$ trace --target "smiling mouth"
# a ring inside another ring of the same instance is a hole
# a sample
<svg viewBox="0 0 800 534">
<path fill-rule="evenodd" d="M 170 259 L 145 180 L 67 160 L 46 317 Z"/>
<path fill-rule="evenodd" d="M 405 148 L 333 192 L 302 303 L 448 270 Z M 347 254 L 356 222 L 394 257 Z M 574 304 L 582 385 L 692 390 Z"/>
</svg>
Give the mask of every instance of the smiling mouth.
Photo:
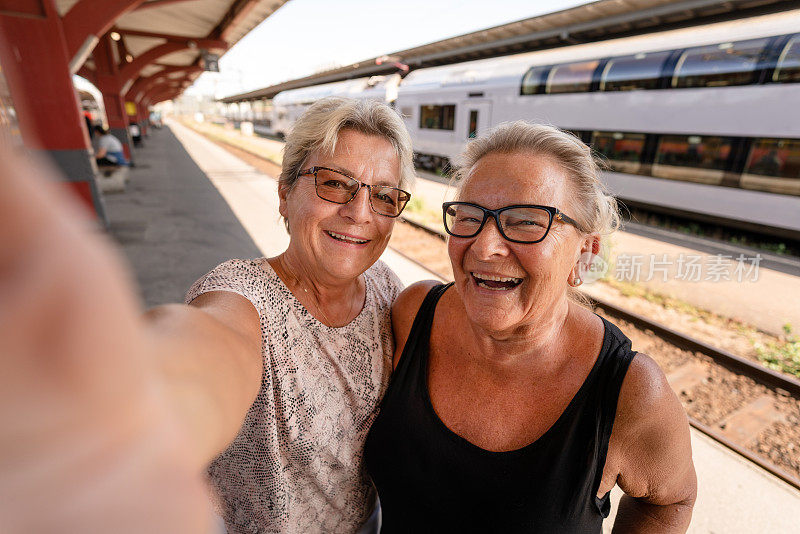
<svg viewBox="0 0 800 534">
<path fill-rule="evenodd" d="M 325 231 L 325 233 L 334 239 L 342 242 L 356 244 L 366 244 L 369 240 L 360 239 L 330 231 Z"/>
<path fill-rule="evenodd" d="M 473 272 L 471 274 L 477 285 L 483 288 L 496 291 L 505 291 L 513 289 L 522 283 L 522 278 L 509 277 L 481 274 Z"/>
</svg>

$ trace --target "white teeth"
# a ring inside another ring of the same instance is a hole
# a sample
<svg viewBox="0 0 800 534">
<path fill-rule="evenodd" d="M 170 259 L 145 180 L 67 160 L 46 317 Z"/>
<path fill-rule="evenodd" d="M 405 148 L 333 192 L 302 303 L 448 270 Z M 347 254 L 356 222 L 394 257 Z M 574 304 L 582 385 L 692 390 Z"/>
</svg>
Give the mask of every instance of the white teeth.
<svg viewBox="0 0 800 534">
<path fill-rule="evenodd" d="M 505 277 L 492 275 L 487 275 L 472 273 L 474 277 L 480 280 L 492 281 L 497 282 L 512 282 L 516 284 L 521 283 L 522 278 L 509 277 Z"/>
<path fill-rule="evenodd" d="M 355 243 L 358 244 L 363 244 L 368 242 L 368 240 L 363 240 L 354 238 L 331 231 L 327 231 L 328 235 L 334 238 L 342 241 Z"/>
</svg>

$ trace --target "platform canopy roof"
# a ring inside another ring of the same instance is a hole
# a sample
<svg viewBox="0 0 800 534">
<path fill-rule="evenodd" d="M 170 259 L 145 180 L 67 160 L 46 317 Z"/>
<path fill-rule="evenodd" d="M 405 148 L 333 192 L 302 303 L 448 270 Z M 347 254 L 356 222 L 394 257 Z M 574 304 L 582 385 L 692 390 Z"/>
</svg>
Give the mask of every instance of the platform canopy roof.
<svg viewBox="0 0 800 534">
<path fill-rule="evenodd" d="M 281 91 L 312 85 L 368 76 L 386 74 L 417 68 L 448 64 L 633 35 L 793 9 L 797 7 L 797 1 L 776 0 L 600 0 L 588 4 L 466 34 L 374 58 L 252 91 L 226 97 L 220 100 L 227 103 L 271 98 Z"/>
<path fill-rule="evenodd" d="M 163 72 L 165 76 L 181 80 L 185 88 L 201 73 L 201 69 L 180 72 L 181 67 L 201 67 L 202 49 L 222 54 L 289 0 L 105 0 L 83 9 L 82 4 L 92 4 L 84 0 L 54 0 L 61 17 L 92 17 L 91 8 L 105 11 L 104 15 L 113 14 L 114 23 L 108 30 L 118 43 L 115 51 L 119 65 L 135 64 L 133 79 L 152 77 Z M 74 72 L 84 73 L 95 70 L 90 54 L 94 45 L 92 32 L 75 35 L 69 50 L 77 52 L 71 63 Z"/>
</svg>

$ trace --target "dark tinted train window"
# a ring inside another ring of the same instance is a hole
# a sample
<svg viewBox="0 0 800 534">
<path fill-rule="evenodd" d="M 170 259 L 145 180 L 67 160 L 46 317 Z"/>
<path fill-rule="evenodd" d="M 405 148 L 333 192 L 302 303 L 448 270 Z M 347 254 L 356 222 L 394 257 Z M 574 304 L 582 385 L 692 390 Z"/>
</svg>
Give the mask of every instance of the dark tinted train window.
<svg viewBox="0 0 800 534">
<path fill-rule="evenodd" d="M 467 138 L 474 138 L 477 136 L 478 110 L 471 110 L 469 117 L 468 134 Z"/>
<path fill-rule="evenodd" d="M 420 128 L 426 129 L 454 130 L 455 109 L 455 105 L 424 105 L 420 107 Z"/>
<path fill-rule="evenodd" d="M 750 153 L 745 173 L 765 176 L 800 179 L 800 140 L 778 139 L 763 139 L 755 139 Z"/>
<path fill-rule="evenodd" d="M 672 82 L 672 87 L 682 88 L 703 87 L 714 87 L 749 84 L 754 82 L 755 74 L 759 59 L 768 39 L 764 38 L 737 42 L 732 42 L 692 48 L 685 51 L 678 60 Z"/>
<path fill-rule="evenodd" d="M 645 53 L 614 58 L 609 61 L 603 71 L 600 88 L 601 91 L 622 91 L 640 89 L 657 89 L 663 63 L 672 52 L 666 51 L 665 52 Z"/>
<path fill-rule="evenodd" d="M 731 150 L 732 138 L 705 136 L 683 136 L 663 135 L 660 140 L 656 155 L 656 163 L 664 165 L 720 170 L 724 170 Z"/>
<path fill-rule="evenodd" d="M 523 77 L 520 94 L 525 95 L 530 95 L 540 93 L 542 93 L 543 82 L 542 78 L 549 67 L 531 67 Z"/>
<path fill-rule="evenodd" d="M 592 142 L 592 148 L 597 152 L 607 158 L 612 166 L 614 161 L 639 162 L 644 149 L 645 139 L 645 134 L 633 133 L 609 132 L 599 132 L 597 131 L 593 133 Z"/>
<path fill-rule="evenodd" d="M 548 77 L 546 91 L 548 94 L 590 91 L 592 76 L 599 63 L 599 60 L 588 61 L 565 64 L 553 66 Z"/>
<path fill-rule="evenodd" d="M 800 36 L 791 38 L 780 55 L 777 67 L 773 75 L 773 81 L 781 83 L 795 83 L 800 82 Z"/>
</svg>

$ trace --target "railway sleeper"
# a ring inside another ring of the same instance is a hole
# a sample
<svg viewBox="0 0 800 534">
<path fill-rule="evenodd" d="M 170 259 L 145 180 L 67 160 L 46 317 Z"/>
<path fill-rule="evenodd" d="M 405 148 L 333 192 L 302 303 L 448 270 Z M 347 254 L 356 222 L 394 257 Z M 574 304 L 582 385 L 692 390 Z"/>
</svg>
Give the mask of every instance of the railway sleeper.
<svg viewBox="0 0 800 534">
<path fill-rule="evenodd" d="M 698 362 L 689 362 L 671 371 L 667 376 L 667 380 L 673 390 L 679 396 L 683 393 L 688 393 L 696 386 L 706 381 L 708 377 L 707 368 L 702 364 Z"/>
<path fill-rule="evenodd" d="M 785 415 L 777 408 L 773 397 L 769 395 L 764 395 L 728 415 L 718 426 L 723 436 L 732 442 L 742 446 L 746 446 L 756 439 L 761 432 L 772 425 L 785 419 Z"/>
</svg>

